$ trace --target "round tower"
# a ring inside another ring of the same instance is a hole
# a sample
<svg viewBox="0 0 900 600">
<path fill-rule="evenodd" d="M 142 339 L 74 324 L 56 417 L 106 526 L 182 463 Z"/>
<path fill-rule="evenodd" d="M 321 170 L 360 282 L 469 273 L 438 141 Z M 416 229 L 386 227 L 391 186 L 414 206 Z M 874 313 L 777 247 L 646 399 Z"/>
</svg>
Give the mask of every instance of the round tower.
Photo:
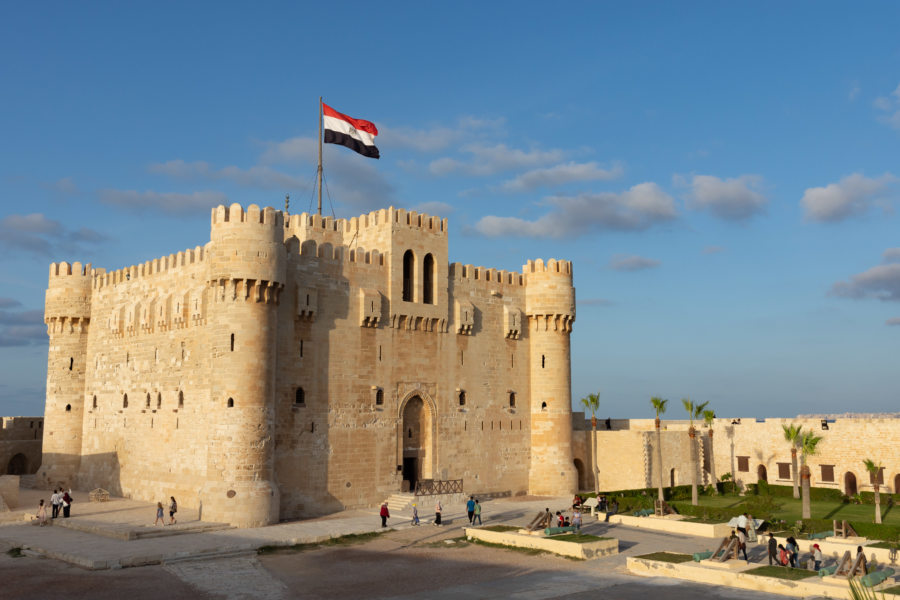
<svg viewBox="0 0 900 600">
<path fill-rule="evenodd" d="M 211 353 L 211 406 L 208 413 L 211 430 L 209 436 L 207 480 L 201 495 L 204 521 L 224 521 L 242 527 L 259 526 L 277 522 L 279 518 L 279 496 L 274 475 L 274 402 L 278 305 L 286 274 L 283 213 L 251 204 L 245 212 L 239 204 L 213 208 L 209 254 L 209 330 Z"/>
<path fill-rule="evenodd" d="M 570 352 L 570 334 L 575 315 L 575 292 L 572 282 L 571 262 L 551 259 L 545 265 L 542 260 L 530 261 L 524 268 L 526 279 L 526 309 L 530 355 L 531 460 L 529 474 L 529 493 L 537 495 L 567 495 L 577 492 L 577 474 L 573 463 Z"/>
<path fill-rule="evenodd" d="M 49 338 L 45 414 L 42 451 L 42 464 L 38 472 L 39 479 L 49 486 L 75 486 L 74 479 L 80 464 L 82 445 L 82 423 L 84 412 L 84 392 L 88 330 L 90 319 L 92 284 L 91 264 L 51 263 L 45 301 L 45 317 Z"/>
</svg>

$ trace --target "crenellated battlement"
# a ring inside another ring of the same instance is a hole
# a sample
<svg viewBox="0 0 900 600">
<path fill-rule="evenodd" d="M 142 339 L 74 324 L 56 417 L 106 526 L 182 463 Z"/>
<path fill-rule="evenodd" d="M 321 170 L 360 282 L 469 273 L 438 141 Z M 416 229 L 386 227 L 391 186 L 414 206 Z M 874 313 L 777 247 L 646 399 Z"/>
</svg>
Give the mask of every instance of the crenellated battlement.
<svg viewBox="0 0 900 600">
<path fill-rule="evenodd" d="M 144 262 L 140 264 L 108 272 L 102 269 L 94 269 L 93 286 L 95 290 L 108 286 L 169 273 L 171 271 L 197 264 L 205 261 L 207 254 L 207 247 L 196 246 L 179 252 Z"/>
<path fill-rule="evenodd" d="M 571 278 L 573 274 L 572 264 L 570 261 L 553 259 L 551 258 L 545 263 L 542 259 L 528 260 L 523 267 L 523 271 L 526 275 L 531 274 L 558 274 Z"/>
<path fill-rule="evenodd" d="M 460 263 L 450 263 L 449 268 L 450 277 L 455 281 L 460 282 L 466 281 L 475 283 L 476 282 L 482 283 L 489 287 L 493 287 L 499 284 L 520 287 L 525 286 L 525 279 L 522 273 L 497 269 L 475 266 L 468 264 L 464 265 Z"/>
<path fill-rule="evenodd" d="M 253 224 L 280 227 L 284 227 L 284 213 L 271 207 L 260 208 L 257 204 L 250 204 L 245 211 L 239 203 L 233 203 L 228 207 L 220 205 L 212 209 L 211 222 L 212 227 L 243 224 Z"/>
<path fill-rule="evenodd" d="M 352 235 L 358 232 L 362 233 L 368 229 L 373 229 L 393 225 L 399 225 L 443 236 L 447 235 L 447 219 L 422 213 L 390 207 L 347 219 L 336 219 L 326 216 L 304 213 L 289 216 L 287 228 L 294 231 L 301 230 L 310 230 L 326 232 L 335 232 Z"/>
<path fill-rule="evenodd" d="M 68 263 L 64 261 L 57 263 L 51 263 L 49 270 L 49 278 L 52 279 L 56 277 L 86 277 L 92 274 L 91 262 L 84 265 L 79 262 Z"/>
<path fill-rule="evenodd" d="M 335 245 L 328 242 L 320 243 L 315 240 L 307 240 L 301 243 L 295 237 L 288 241 L 288 255 L 298 255 L 309 258 L 318 258 L 328 262 L 343 263 L 363 267 L 384 267 L 388 264 L 387 253 L 383 253 L 376 249 L 370 250 L 355 245 L 351 247 L 340 245 Z"/>
</svg>

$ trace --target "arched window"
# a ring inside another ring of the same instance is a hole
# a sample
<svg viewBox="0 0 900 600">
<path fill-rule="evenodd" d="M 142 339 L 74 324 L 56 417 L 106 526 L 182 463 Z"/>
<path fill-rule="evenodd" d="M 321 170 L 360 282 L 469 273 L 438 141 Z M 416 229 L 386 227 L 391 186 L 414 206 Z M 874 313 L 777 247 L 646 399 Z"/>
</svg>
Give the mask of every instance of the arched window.
<svg viewBox="0 0 900 600">
<path fill-rule="evenodd" d="M 541 410 L 544 411 L 548 410 L 547 409 L 547 404 L 546 402 L 542 402 L 541 406 Z"/>
<path fill-rule="evenodd" d="M 545 368 L 546 360 L 546 359 L 545 355 L 542 355 L 542 368 Z"/>
<path fill-rule="evenodd" d="M 125 394 L 123 394 L 123 408 L 127 408 L 128 406 L 128 398 L 127 393 Z"/>
<path fill-rule="evenodd" d="M 67 404 L 65 408 L 66 413 L 67 412 L 71 412 L 71 405 L 69 404 Z"/>
<path fill-rule="evenodd" d="M 295 398 L 295 404 L 301 405 L 305 403 L 305 395 L 304 391 L 302 387 L 298 387 L 296 391 Z"/>
<path fill-rule="evenodd" d="M 234 402 L 233 398 L 228 398 L 227 402 L 227 406 L 228 408 L 232 408 L 234 406 Z"/>
<path fill-rule="evenodd" d="M 384 403 L 384 395 L 383 390 L 379 388 L 376 392 L 376 405 L 383 405 Z"/>
<path fill-rule="evenodd" d="M 465 406 L 466 402 L 466 393 L 464 390 L 460 390 L 458 396 L 459 405 L 461 406 Z"/>
<path fill-rule="evenodd" d="M 184 407 L 184 396 L 183 391 L 179 391 L 178 398 L 178 408 L 180 409 Z"/>
<path fill-rule="evenodd" d="M 145 408 L 149 409 L 151 405 L 151 397 L 149 393 L 146 394 L 145 404 Z"/>
<path fill-rule="evenodd" d="M 159 409 L 161 408 L 162 398 L 161 393 L 158 392 L 156 402 L 156 408 Z"/>
<path fill-rule="evenodd" d="M 515 392 L 509 392 L 509 407 L 511 408 L 515 408 L 516 406 L 516 397 Z"/>
<path fill-rule="evenodd" d="M 92 405 L 93 409 L 97 409 L 98 406 L 97 397 L 95 394 L 93 397 L 93 401 Z"/>
<path fill-rule="evenodd" d="M 408 250 L 404 253 L 403 260 L 403 282 L 402 301 L 413 302 L 414 267 L 415 265 L 415 258 L 412 250 Z"/>
<path fill-rule="evenodd" d="M 433 292 L 434 288 L 434 257 L 430 253 L 425 256 L 423 267 L 422 279 L 423 283 L 423 303 L 428 304 L 434 304 Z"/>
</svg>

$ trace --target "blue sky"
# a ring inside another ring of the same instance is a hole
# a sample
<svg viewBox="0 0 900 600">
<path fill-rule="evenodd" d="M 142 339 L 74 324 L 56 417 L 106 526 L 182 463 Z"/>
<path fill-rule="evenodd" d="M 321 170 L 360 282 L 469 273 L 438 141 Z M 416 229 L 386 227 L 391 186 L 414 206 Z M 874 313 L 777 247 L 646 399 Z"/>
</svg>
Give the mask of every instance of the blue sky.
<svg viewBox="0 0 900 600">
<path fill-rule="evenodd" d="M 894 411 L 900 407 L 900 88 L 900 8 L 895 2 L 629 3 L 449 3 L 148 3 L 57 3 L 5 4 L 0 10 L 0 384 L 0 415 L 42 413 L 48 343 L 41 317 L 49 261 L 78 260 L 113 270 L 207 242 L 210 206 L 225 202 L 280 206 L 290 192 L 292 213 L 311 207 L 318 97 L 346 114 L 376 122 L 382 160 L 365 159 L 339 146 L 326 146 L 327 212 L 345 218 L 391 204 L 450 218 L 450 260 L 518 271 L 528 258 L 565 258 L 574 261 L 579 306 L 572 341 L 573 400 L 600 389 L 602 416 L 649 417 L 651 394 L 675 400 L 670 416 L 681 417 L 679 397 L 708 401 L 720 416 L 788 416 L 807 412 Z"/>
</svg>

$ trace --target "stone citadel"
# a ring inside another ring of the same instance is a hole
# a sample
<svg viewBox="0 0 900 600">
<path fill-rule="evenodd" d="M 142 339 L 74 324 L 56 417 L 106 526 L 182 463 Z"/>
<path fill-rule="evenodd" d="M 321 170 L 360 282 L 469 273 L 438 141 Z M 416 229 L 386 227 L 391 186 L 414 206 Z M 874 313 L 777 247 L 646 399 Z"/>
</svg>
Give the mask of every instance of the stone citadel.
<svg viewBox="0 0 900 600">
<path fill-rule="evenodd" d="M 347 220 L 234 205 L 212 209 L 210 242 L 203 246 L 112 272 L 78 263 L 51 264 L 44 316 L 50 336 L 43 459 L 38 478 L 51 485 L 63 482 L 148 500 L 177 496 L 184 505 L 202 506 L 204 519 L 249 526 L 374 504 L 423 480 L 464 480 L 467 493 L 505 492 L 543 494 L 573 493 L 578 485 L 572 452 L 569 338 L 576 309 L 570 262 L 529 260 L 521 273 L 448 262 L 447 220 L 391 207 Z"/>
<path fill-rule="evenodd" d="M 582 413 L 571 412 L 569 339 L 575 317 L 573 270 L 569 261 L 529 261 L 519 273 L 448 262 L 447 220 L 391 207 L 347 220 L 235 205 L 213 209 L 208 244 L 113 272 L 77 263 L 51 264 L 44 316 L 50 336 L 42 463 L 37 476 L 47 487 L 105 488 L 113 493 L 154 502 L 174 494 L 184 506 L 202 508 L 203 519 L 251 526 L 377 504 L 392 494 L 431 480 L 463 480 L 465 494 L 569 494 L 579 490 L 656 487 L 661 470 L 665 486 L 690 484 L 692 469 L 702 485 L 729 471 L 740 483 L 790 483 L 790 451 L 780 427 L 795 421 L 825 436 L 818 454 L 810 459 L 813 486 L 838 488 L 850 495 L 873 488 L 861 464 L 864 457 L 883 461 L 882 491 L 896 493 L 900 485 L 899 418 L 834 418 L 826 431 L 821 419 L 715 420 L 712 430 L 700 429 L 697 467 L 692 466 L 686 422 L 667 420 L 660 436 L 663 465 L 658 465 L 653 420 L 614 420 L 593 435 Z M 15 469 L 33 471 L 38 461 L 17 459 Z M 33 430 L 21 436 L 41 439 Z"/>
</svg>

